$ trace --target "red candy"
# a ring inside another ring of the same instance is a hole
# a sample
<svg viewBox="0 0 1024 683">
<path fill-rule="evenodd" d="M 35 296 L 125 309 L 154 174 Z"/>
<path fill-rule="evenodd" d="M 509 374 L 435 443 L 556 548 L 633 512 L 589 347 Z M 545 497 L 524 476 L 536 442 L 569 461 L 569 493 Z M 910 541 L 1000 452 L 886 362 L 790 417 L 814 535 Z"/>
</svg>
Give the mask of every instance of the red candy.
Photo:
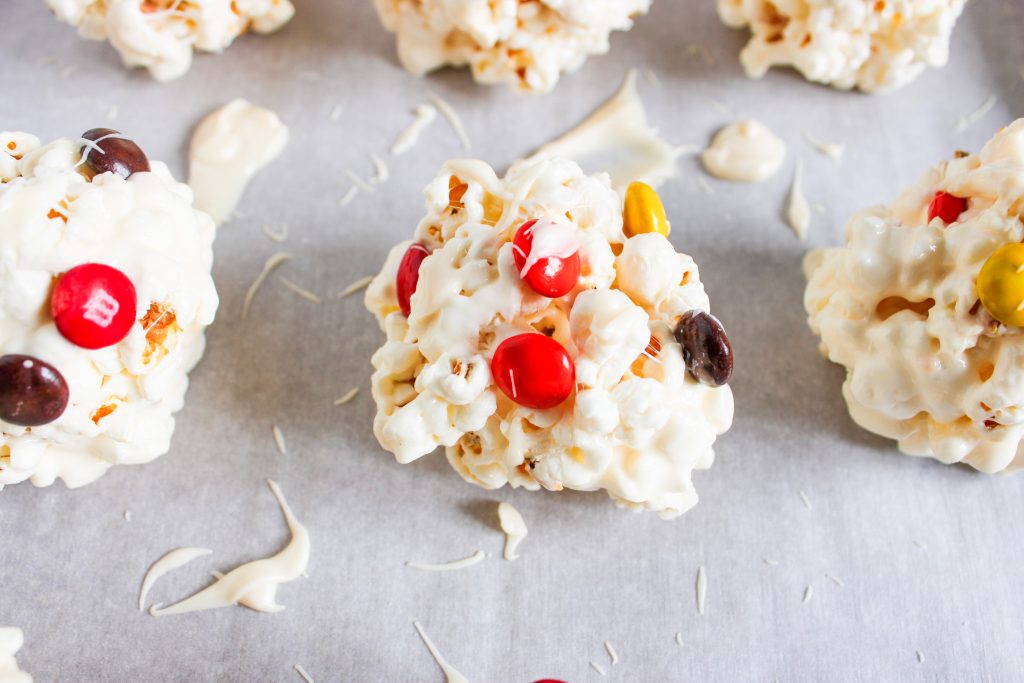
<svg viewBox="0 0 1024 683">
<path fill-rule="evenodd" d="M 948 224 L 955 223 L 963 212 L 967 210 L 968 204 L 967 199 L 958 197 L 942 191 L 935 193 L 934 197 L 929 206 L 928 215 L 928 221 L 930 222 L 936 217 L 941 218 L 944 223 Z"/>
<path fill-rule="evenodd" d="M 575 383 L 575 370 L 573 362 L 568 353 L 558 342 L 542 334 L 536 333 L 527 333 L 508 338 L 499 345 L 491 361 L 492 375 L 499 389 L 515 402 L 527 408 L 542 409 L 552 408 L 563 402 L 572 393 Z"/>
<path fill-rule="evenodd" d="M 424 245 L 415 242 L 406 251 L 399 266 L 396 278 L 396 295 L 401 312 L 408 318 L 410 311 L 410 301 L 417 288 L 420 268 L 424 259 L 431 254 Z"/>
<path fill-rule="evenodd" d="M 557 298 L 568 294 L 577 284 L 581 267 L 579 254 L 577 250 L 568 257 L 550 256 L 539 259 L 525 275 L 524 280 L 537 293 L 550 298 Z M 513 253 L 516 266 L 521 273 L 525 266 L 533 244 L 533 228 L 539 222 L 535 219 L 523 224 L 516 232 L 513 242 Z"/>
<path fill-rule="evenodd" d="M 136 292 L 133 284 L 121 271 L 103 264 L 90 263 L 78 266 L 66 272 L 55 285 L 51 301 L 51 309 L 58 329 L 67 340 L 80 347 L 88 349 L 99 349 L 119 343 L 128 335 L 136 319 Z"/>
</svg>

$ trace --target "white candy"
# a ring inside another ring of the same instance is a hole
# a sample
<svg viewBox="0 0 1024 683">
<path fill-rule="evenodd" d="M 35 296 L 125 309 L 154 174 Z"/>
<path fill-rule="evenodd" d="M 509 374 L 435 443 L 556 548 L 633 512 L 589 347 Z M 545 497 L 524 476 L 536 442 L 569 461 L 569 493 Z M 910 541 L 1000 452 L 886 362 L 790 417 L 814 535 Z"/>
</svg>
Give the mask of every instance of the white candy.
<svg viewBox="0 0 1024 683">
<path fill-rule="evenodd" d="M 967 0 L 773 0 L 718 0 L 719 15 L 726 24 L 739 28 L 749 26 L 753 35 L 739 58 L 751 78 L 761 78 L 772 66 L 793 66 L 809 80 L 843 89 L 858 88 L 865 91 L 881 91 L 899 88 L 913 80 L 927 67 L 941 67 L 947 63 L 951 32 Z"/>
<path fill-rule="evenodd" d="M 810 275 L 805 300 L 812 330 L 821 336 L 823 353 L 848 369 L 843 392 L 853 419 L 866 429 L 896 440 L 904 453 L 933 457 L 945 463 L 964 462 L 982 471 L 995 472 L 1024 462 L 1020 454 L 1024 425 L 1024 336 L 1021 329 L 998 325 L 979 304 L 975 282 L 983 263 L 999 246 L 1024 239 L 1024 118 L 997 133 L 979 154 L 940 163 L 888 207 L 874 207 L 857 214 L 846 227 L 846 246 L 811 252 L 805 265 Z M 946 226 L 939 217 L 927 223 L 928 206 L 937 190 L 969 199 L 969 208 L 954 225 Z M 922 313 L 906 308 L 914 302 Z"/>
<path fill-rule="evenodd" d="M 168 451 L 174 424 L 173 413 L 182 408 L 189 372 L 204 352 L 203 328 L 212 322 L 219 302 L 211 276 L 214 225 L 210 217 L 192 208 L 192 190 L 174 180 L 163 163 L 150 161 L 152 172 L 134 174 L 127 180 L 106 172 L 89 181 L 77 172 L 80 144 L 64 138 L 40 148 L 36 139 L 25 134 L 0 132 L 0 295 L 0 354 L 29 354 L 54 366 L 68 382 L 71 400 L 62 416 L 52 423 L 30 429 L 0 421 L 0 487 L 29 479 L 42 487 L 61 477 L 70 488 L 90 483 L 112 465 L 145 463 Z M 75 266 L 92 262 L 106 263 L 122 271 L 136 286 L 138 323 L 120 344 L 93 352 L 71 344 L 57 330 L 48 308 L 53 279 Z"/>
<path fill-rule="evenodd" d="M 398 310 L 394 280 L 409 241 L 396 245 L 366 293 L 366 306 L 376 315 L 388 339 L 374 356 L 373 394 L 378 410 L 373 427 L 380 443 L 405 464 L 444 446 L 450 463 L 467 480 L 490 489 L 509 484 L 529 488 L 604 490 L 623 507 L 658 511 L 664 518 L 679 515 L 698 502 L 691 472 L 711 467 L 715 437 L 730 428 L 733 409 L 731 389 L 706 387 L 690 377 L 672 330 L 678 317 L 689 310 L 709 308 L 696 266 L 659 234 L 646 234 L 626 240 L 622 232 L 622 202 L 605 175 L 585 176 L 575 163 L 561 160 L 517 161 L 502 180 L 483 161 L 449 161 L 426 190 L 427 212 L 414 237 L 433 252 L 422 264 L 408 320 Z M 533 410 L 515 404 L 494 385 L 489 366 L 494 350 L 507 337 L 534 331 L 547 331 L 570 353 L 576 368 L 577 392 L 560 406 L 549 410 Z M 530 219 L 549 219 L 576 233 L 583 271 L 577 287 L 563 299 L 548 299 L 531 291 L 514 265 L 512 239 L 517 229 Z M 646 355 L 652 334 L 662 346 L 654 359 Z"/>
<path fill-rule="evenodd" d="M 251 29 L 259 33 L 269 33 L 277 30 L 289 21 L 295 12 L 290 0 L 45 0 L 60 20 L 77 27 L 82 37 L 95 40 L 108 39 L 120 54 L 127 67 L 146 67 L 153 77 L 161 81 L 173 80 L 185 74 L 191 66 L 193 50 L 218 53 L 224 50 L 241 34 Z"/>
<path fill-rule="evenodd" d="M 460 0 L 373 0 L 384 27 L 396 34 L 399 58 L 406 69 L 415 74 L 423 74 L 446 65 L 470 65 L 476 81 L 487 84 L 505 83 L 519 90 L 533 92 L 550 92 L 563 72 L 573 72 L 582 66 L 588 56 L 608 53 L 610 32 L 630 30 L 634 17 L 648 12 L 652 0 Z"/>
</svg>

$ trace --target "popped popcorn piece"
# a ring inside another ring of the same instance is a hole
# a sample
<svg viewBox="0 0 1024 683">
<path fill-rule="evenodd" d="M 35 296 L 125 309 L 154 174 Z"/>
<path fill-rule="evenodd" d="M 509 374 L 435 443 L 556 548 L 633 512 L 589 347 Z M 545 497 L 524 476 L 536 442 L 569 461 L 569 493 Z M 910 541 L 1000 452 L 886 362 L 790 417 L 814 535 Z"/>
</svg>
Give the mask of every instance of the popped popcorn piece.
<svg viewBox="0 0 1024 683">
<path fill-rule="evenodd" d="M 942 67 L 948 60 L 950 35 L 967 0 L 769 0 L 718 0 L 718 13 L 725 24 L 738 28 L 749 27 L 753 35 L 739 57 L 749 77 L 760 78 L 773 66 L 792 66 L 810 80 L 843 89 L 858 88 L 865 91 L 882 91 L 896 89 L 912 81 L 927 67 Z"/>
<path fill-rule="evenodd" d="M 1024 294 L 1023 253 L 1004 264 L 1005 250 L 1017 251 L 1024 236 L 1024 118 L 996 133 L 980 152 L 941 162 L 888 207 L 873 207 L 856 214 L 846 227 L 846 245 L 812 252 L 804 264 L 810 276 L 804 302 L 812 330 L 821 336 L 823 353 L 848 369 L 843 391 L 852 418 L 865 429 L 898 441 L 900 450 L 910 455 L 929 456 L 946 463 L 963 462 L 988 473 L 1021 465 L 1021 442 L 1024 437 L 1024 335 L 1018 313 Z"/>
<path fill-rule="evenodd" d="M 445 0 L 373 0 L 379 16 L 386 29 L 396 34 L 399 60 L 408 71 L 421 75 L 447 65 L 460 66 L 469 65 L 477 82 L 487 84 L 504 83 L 520 91 L 540 93 L 553 90 L 561 74 L 578 70 L 589 56 L 608 53 L 610 32 L 630 30 L 635 17 L 648 11 L 652 0 L 466 0 L 456 3 Z"/>
</svg>

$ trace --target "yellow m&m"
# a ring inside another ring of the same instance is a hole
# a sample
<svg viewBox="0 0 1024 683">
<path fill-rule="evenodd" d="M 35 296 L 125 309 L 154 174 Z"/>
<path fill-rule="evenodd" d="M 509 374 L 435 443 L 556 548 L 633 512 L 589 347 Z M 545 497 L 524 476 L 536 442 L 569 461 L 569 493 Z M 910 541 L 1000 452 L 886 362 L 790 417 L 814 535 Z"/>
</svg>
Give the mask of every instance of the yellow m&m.
<svg viewBox="0 0 1024 683">
<path fill-rule="evenodd" d="M 667 237 L 670 232 L 670 224 L 667 219 L 664 207 L 656 191 L 647 184 L 640 182 L 633 182 L 627 188 L 624 205 L 623 216 L 623 231 L 627 238 L 641 234 L 655 232 Z"/>
<path fill-rule="evenodd" d="M 1024 327 L 1024 243 L 1014 243 L 1004 245 L 996 250 L 983 265 L 977 280 L 977 290 L 982 304 L 993 318 L 1007 326 Z"/>
</svg>

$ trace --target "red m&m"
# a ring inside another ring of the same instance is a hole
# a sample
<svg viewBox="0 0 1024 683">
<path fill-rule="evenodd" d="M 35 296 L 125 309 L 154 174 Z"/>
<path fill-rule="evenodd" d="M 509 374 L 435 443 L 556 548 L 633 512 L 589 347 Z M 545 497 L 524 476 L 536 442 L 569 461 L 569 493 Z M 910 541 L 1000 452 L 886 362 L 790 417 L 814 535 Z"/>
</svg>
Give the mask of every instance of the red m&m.
<svg viewBox="0 0 1024 683">
<path fill-rule="evenodd" d="M 949 224 L 955 223 L 963 212 L 967 210 L 968 204 L 967 199 L 955 196 L 944 191 L 940 191 L 935 193 L 928 210 L 928 222 L 931 222 L 934 218 L 939 217 L 944 223 Z"/>
<path fill-rule="evenodd" d="M 51 300 L 51 310 L 58 329 L 67 340 L 80 347 L 88 349 L 99 349 L 117 344 L 127 336 L 135 322 L 136 314 L 136 293 L 133 283 L 120 271 L 104 264 L 91 263 L 78 266 L 66 272 L 55 285 Z"/>
<path fill-rule="evenodd" d="M 419 276 L 419 270 L 423 261 L 431 254 L 425 245 L 418 243 L 413 243 L 407 250 L 400 263 L 396 278 L 396 296 L 401 311 L 407 318 L 411 310 L 411 296 L 416 292 Z"/>
<path fill-rule="evenodd" d="M 537 293 L 550 298 L 557 298 L 568 294 L 576 285 L 579 278 L 581 266 L 577 243 L 563 240 L 556 240 L 557 244 L 549 244 L 545 247 L 558 253 L 539 255 L 535 258 L 531 258 L 537 231 L 555 229 L 565 230 L 565 226 L 559 226 L 546 221 L 542 223 L 535 219 L 523 224 L 517 231 L 513 240 L 513 252 L 515 264 L 525 282 Z M 529 261 L 533 261 L 527 272 L 523 273 Z M 564 253 L 570 249 L 572 253 Z"/>
<path fill-rule="evenodd" d="M 575 367 L 568 353 L 557 341 L 539 333 L 527 333 L 511 337 L 502 342 L 495 352 L 491 362 L 492 375 L 498 388 L 519 405 L 535 409 L 548 409 L 557 406 L 569 397 L 575 385 Z"/>
</svg>

